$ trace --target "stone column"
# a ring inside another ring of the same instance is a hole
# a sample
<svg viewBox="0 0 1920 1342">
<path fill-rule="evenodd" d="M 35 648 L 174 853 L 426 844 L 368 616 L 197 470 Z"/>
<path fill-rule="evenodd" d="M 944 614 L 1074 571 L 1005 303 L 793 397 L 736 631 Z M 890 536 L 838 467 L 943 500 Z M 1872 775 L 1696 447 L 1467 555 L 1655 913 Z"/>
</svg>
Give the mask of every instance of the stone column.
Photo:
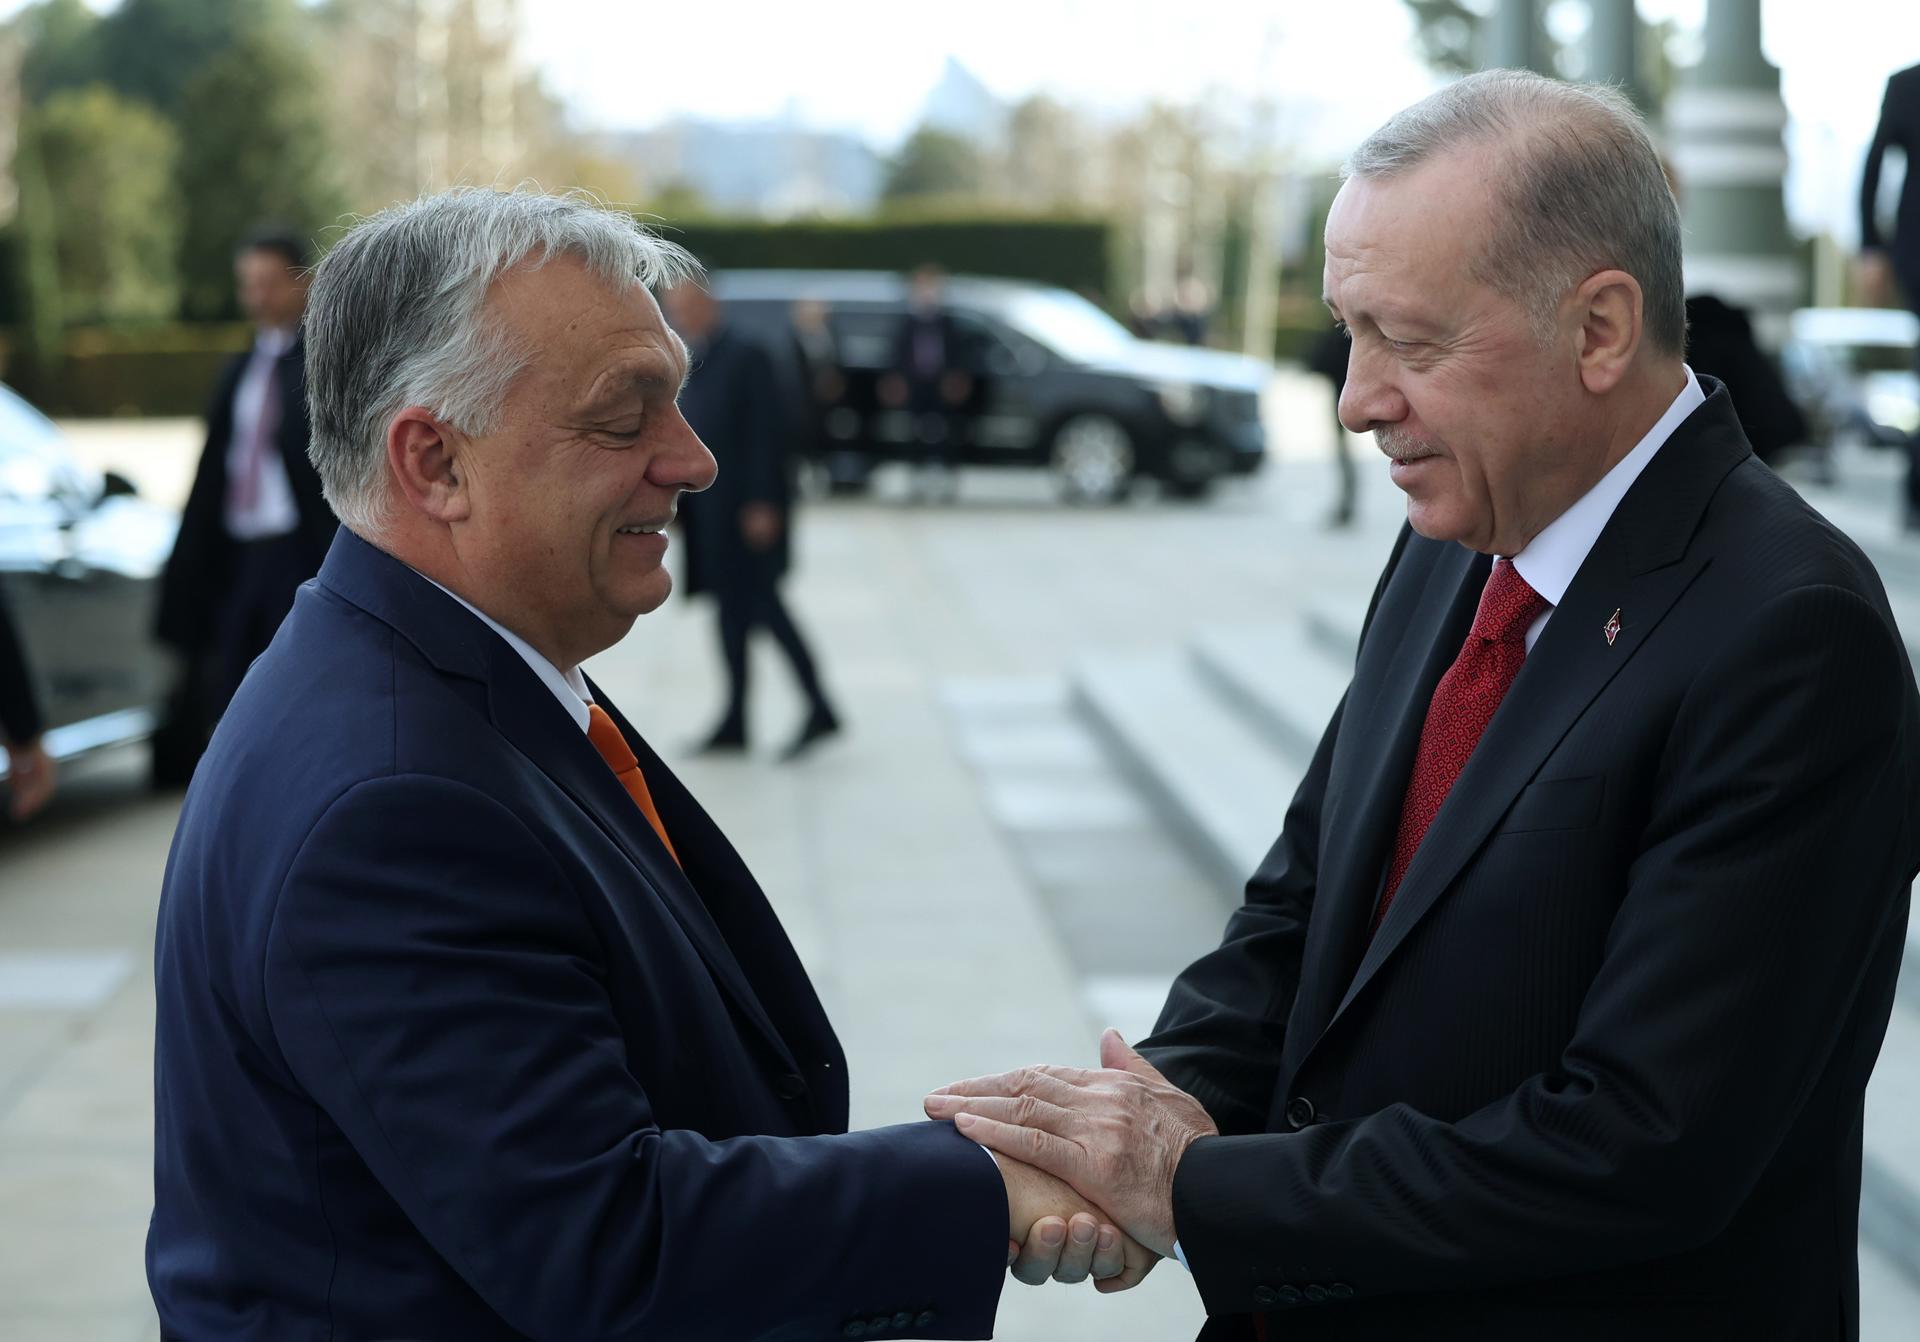
<svg viewBox="0 0 1920 1342">
<path fill-rule="evenodd" d="M 1689 293 L 1709 293 L 1753 310 L 1760 335 L 1774 344 L 1784 332 L 1787 315 L 1804 301 L 1804 280 L 1786 220 L 1783 186 L 1787 157 L 1781 136 L 1788 117 L 1780 93 L 1780 73 L 1762 55 L 1759 0 L 1709 0 L 1703 59 L 1681 75 L 1666 108 L 1668 147 L 1678 181 L 1686 246 L 1685 267 Z"/>
<path fill-rule="evenodd" d="M 1649 107 L 1649 97 L 1640 76 L 1638 57 L 1639 46 L 1638 19 L 1634 0 L 1589 0 L 1590 21 L 1587 37 L 1587 80 L 1619 86 L 1644 113 Z"/>
<path fill-rule="evenodd" d="M 1540 27 L 1535 0 L 1496 0 L 1493 11 L 1482 23 L 1482 68 L 1506 68 L 1544 71 L 1547 63 L 1539 36 Z"/>
</svg>

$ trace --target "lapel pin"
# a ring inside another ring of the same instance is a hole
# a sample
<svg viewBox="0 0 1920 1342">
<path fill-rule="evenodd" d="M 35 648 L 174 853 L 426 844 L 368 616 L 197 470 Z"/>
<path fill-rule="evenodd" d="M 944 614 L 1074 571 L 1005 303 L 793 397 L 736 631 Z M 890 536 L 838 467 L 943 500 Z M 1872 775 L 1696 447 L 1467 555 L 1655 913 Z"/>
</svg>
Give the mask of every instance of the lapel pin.
<svg viewBox="0 0 1920 1342">
<path fill-rule="evenodd" d="M 1611 647 L 1614 643 L 1622 628 L 1620 617 L 1621 611 L 1617 608 L 1605 625 L 1603 631 L 1607 644 Z"/>
</svg>

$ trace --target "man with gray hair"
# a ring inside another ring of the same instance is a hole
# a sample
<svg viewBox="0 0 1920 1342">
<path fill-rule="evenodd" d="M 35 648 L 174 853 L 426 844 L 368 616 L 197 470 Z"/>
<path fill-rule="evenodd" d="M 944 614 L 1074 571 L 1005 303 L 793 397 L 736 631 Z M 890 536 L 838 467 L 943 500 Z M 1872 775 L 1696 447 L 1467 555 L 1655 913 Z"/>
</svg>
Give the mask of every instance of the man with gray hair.
<svg viewBox="0 0 1920 1342">
<path fill-rule="evenodd" d="M 188 1339 L 606 1339 L 988 1337 L 1003 1273 L 1130 1286 L 1152 1262 L 1060 1182 L 924 1121 L 849 1135 L 846 1061 L 801 965 L 758 885 L 714 823 L 580 668 L 668 596 L 664 533 L 680 494 L 709 486 L 716 466 L 677 408 L 688 361 L 646 287 L 685 275 L 687 258 L 619 213 L 573 197 L 463 190 L 397 206 L 354 227 L 317 268 L 306 325 L 313 458 L 342 527 L 323 567 L 239 690 L 189 788 L 164 882 L 157 932 L 155 1191 L 147 1267 L 164 1337 Z"/>
<path fill-rule="evenodd" d="M 1920 844 L 1920 696 L 1878 578 L 1860 551 L 1752 456 L 1724 389 L 1684 366 L 1679 220 L 1651 142 L 1617 95 L 1510 71 L 1468 77 L 1396 116 L 1361 147 L 1326 222 L 1325 300 L 1353 340 L 1341 411 L 1347 429 L 1371 432 L 1409 509 L 1364 621 L 1353 679 L 1220 946 L 1184 972 L 1138 1053 L 1110 1033 L 1099 1070 L 1033 1068 L 943 1087 L 926 1107 L 992 1148 L 1058 1173 L 1146 1246 L 1188 1263 L 1211 1316 L 1205 1338 L 1818 1339 L 1855 1337 L 1863 1093 L 1890 1015 Z"/>
</svg>

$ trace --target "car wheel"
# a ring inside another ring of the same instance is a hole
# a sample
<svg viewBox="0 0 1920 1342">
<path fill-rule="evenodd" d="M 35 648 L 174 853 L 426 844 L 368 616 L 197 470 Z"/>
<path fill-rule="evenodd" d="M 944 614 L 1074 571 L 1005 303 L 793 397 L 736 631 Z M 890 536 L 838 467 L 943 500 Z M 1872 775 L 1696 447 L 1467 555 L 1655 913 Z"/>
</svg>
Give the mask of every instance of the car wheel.
<svg viewBox="0 0 1920 1342">
<path fill-rule="evenodd" d="M 837 496 L 863 495 L 870 492 L 873 461 L 864 454 L 851 452 L 833 452 L 826 458 L 825 473 L 828 491 Z"/>
<path fill-rule="evenodd" d="M 1084 412 L 1067 420 L 1053 436 L 1052 466 L 1063 495 L 1071 501 L 1112 502 L 1125 496 L 1134 478 L 1135 456 L 1132 439 L 1122 424 L 1108 415 Z"/>
</svg>

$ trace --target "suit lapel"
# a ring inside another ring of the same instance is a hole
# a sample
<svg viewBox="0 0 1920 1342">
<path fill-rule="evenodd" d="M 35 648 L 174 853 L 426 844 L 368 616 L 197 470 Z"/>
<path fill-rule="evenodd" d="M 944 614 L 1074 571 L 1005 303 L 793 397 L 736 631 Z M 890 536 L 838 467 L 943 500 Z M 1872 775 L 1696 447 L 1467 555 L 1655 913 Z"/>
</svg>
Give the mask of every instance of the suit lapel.
<svg viewBox="0 0 1920 1342">
<path fill-rule="evenodd" d="M 776 1055 L 792 1066 L 792 1053 L 764 1010 L 698 893 L 576 723 L 512 648 L 471 614 L 404 565 L 343 528 L 337 534 L 318 581 L 379 618 L 409 640 L 438 669 L 485 685 L 490 719 L 503 737 L 559 788 L 621 849 L 667 908 L 745 1020 L 763 1033 Z M 641 758 L 659 768 L 657 759 L 633 735 L 623 719 L 617 719 Z"/>
<path fill-rule="evenodd" d="M 1336 1020 L 1453 883 L 1502 817 L 1580 716 L 1642 646 L 1711 559 L 1706 553 L 1689 553 L 1689 543 L 1715 490 L 1728 472 L 1750 454 L 1723 388 L 1705 379 L 1710 399 L 1682 424 L 1627 493 L 1582 565 L 1420 845 L 1378 933 L 1372 936 L 1332 1018 Z M 1464 625 L 1428 662 L 1411 743 L 1403 730 L 1391 742 L 1391 771 L 1375 778 L 1371 834 L 1392 834 L 1431 690 L 1466 634 Z M 1488 562 L 1482 556 L 1475 568 L 1481 582 L 1466 585 L 1477 602 Z M 1610 644 L 1604 631 L 1617 610 L 1621 624 Z M 1390 810 L 1380 804 L 1390 786 L 1394 793 Z"/>
<path fill-rule="evenodd" d="M 1358 776 L 1330 797 L 1323 823 L 1320 898 L 1304 957 L 1301 999 L 1310 1008 L 1308 1039 L 1314 1038 L 1332 1015 L 1364 949 L 1388 847 L 1394 833 L 1431 694 L 1467 635 L 1491 561 L 1460 546 L 1415 539 L 1410 548 L 1430 553 L 1422 580 L 1384 600 L 1371 630 L 1342 717 L 1342 754 Z M 1378 641 L 1397 632 L 1398 641 L 1390 646 Z"/>
</svg>

